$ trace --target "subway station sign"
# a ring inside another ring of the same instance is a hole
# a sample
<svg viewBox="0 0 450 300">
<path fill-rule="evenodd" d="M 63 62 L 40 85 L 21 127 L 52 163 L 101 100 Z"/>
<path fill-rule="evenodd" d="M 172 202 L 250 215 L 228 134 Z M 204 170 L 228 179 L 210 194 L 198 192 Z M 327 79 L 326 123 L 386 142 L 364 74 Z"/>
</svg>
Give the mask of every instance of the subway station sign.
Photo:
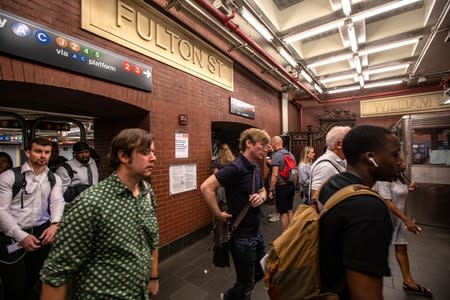
<svg viewBox="0 0 450 300">
<path fill-rule="evenodd" d="M 152 70 L 151 66 L 143 64 L 67 35 L 51 30 L 33 22 L 0 10 L 0 52 L 1 52 L 64 69 L 124 85 L 134 87 L 146 91 L 152 91 Z"/>
<path fill-rule="evenodd" d="M 109 40 L 178 69 L 228 90 L 233 91 L 233 62 L 219 51 L 214 48 L 143 1 L 133 0 L 82 0 L 82 28 Z"/>
<path fill-rule="evenodd" d="M 450 109 L 446 106 L 441 104 L 443 97 L 443 92 L 432 92 L 428 93 L 400 96 L 370 100 L 366 100 L 360 101 L 360 113 L 362 118 L 366 117 L 370 117 L 392 115 L 412 113 L 421 113 L 445 110 Z"/>
</svg>

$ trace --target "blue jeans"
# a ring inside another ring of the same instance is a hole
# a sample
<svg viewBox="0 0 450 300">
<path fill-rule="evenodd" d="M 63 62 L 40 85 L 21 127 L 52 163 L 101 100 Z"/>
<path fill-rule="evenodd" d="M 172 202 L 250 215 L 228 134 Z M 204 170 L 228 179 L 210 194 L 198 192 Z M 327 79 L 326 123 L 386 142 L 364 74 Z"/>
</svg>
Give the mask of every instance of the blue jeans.
<svg viewBox="0 0 450 300">
<path fill-rule="evenodd" d="M 261 232 L 256 235 L 254 236 L 238 236 L 232 238 L 231 251 L 236 274 L 236 281 L 233 287 L 224 293 L 224 300 L 249 300 L 255 284 L 263 278 L 263 272 L 259 262 L 265 254 L 265 242 Z"/>
</svg>

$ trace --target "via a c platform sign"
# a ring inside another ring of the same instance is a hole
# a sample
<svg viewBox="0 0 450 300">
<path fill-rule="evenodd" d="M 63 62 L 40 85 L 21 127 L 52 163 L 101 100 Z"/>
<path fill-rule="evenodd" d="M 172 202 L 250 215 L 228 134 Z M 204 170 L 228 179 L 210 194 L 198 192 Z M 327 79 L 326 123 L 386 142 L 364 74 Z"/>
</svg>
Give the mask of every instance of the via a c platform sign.
<svg viewBox="0 0 450 300">
<path fill-rule="evenodd" d="M 104 49 L 88 43 L 49 29 L 4 11 L 0 10 L 0 52 L 23 58 L 90 76 L 146 91 L 152 91 L 152 67 L 135 61 L 131 59 L 111 52 Z"/>
</svg>

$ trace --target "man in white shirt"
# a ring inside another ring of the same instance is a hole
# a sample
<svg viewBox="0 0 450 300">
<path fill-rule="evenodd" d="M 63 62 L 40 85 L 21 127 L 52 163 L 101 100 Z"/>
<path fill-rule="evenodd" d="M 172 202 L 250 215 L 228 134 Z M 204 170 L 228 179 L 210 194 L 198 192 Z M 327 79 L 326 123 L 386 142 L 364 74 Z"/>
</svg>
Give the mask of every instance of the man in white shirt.
<svg viewBox="0 0 450 300">
<path fill-rule="evenodd" d="M 27 161 L 18 169 L 13 169 L 3 172 L 0 176 L 0 274 L 5 290 L 5 299 L 30 299 L 33 289 L 38 282 L 39 272 L 48 254 L 49 249 L 63 215 L 64 207 L 61 179 L 50 171 L 47 166 L 51 151 L 51 143 L 47 138 L 39 137 L 32 140 L 30 145 L 26 152 Z"/>
<path fill-rule="evenodd" d="M 326 142 L 327 148 L 326 152 L 315 161 L 311 168 L 310 190 L 309 194 L 311 198 L 310 202 L 314 202 L 316 191 L 318 191 L 321 185 L 331 177 L 344 171 L 346 167 L 345 158 L 342 148 L 342 141 L 351 128 L 347 126 L 333 126 L 326 136 Z"/>
<path fill-rule="evenodd" d="M 73 158 L 61 166 L 56 170 L 56 174 L 60 176 L 62 181 L 64 198 L 67 203 L 72 201 L 83 191 L 92 185 L 98 183 L 98 171 L 96 163 L 90 156 L 90 150 L 88 144 L 84 142 L 78 142 L 73 145 Z"/>
</svg>

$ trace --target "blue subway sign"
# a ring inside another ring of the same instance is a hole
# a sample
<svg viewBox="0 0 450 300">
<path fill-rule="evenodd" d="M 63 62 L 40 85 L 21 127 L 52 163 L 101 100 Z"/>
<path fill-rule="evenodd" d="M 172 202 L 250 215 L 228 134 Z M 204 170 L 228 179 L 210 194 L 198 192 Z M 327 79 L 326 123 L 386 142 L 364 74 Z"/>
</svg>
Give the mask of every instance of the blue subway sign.
<svg viewBox="0 0 450 300">
<path fill-rule="evenodd" d="M 120 84 L 137 88 L 146 91 L 152 91 L 152 67 L 135 61 L 126 57 L 116 54 L 104 49 L 61 33 L 53 31 L 30 21 L 0 10 L 0 52 L 68 70 Z"/>
</svg>

